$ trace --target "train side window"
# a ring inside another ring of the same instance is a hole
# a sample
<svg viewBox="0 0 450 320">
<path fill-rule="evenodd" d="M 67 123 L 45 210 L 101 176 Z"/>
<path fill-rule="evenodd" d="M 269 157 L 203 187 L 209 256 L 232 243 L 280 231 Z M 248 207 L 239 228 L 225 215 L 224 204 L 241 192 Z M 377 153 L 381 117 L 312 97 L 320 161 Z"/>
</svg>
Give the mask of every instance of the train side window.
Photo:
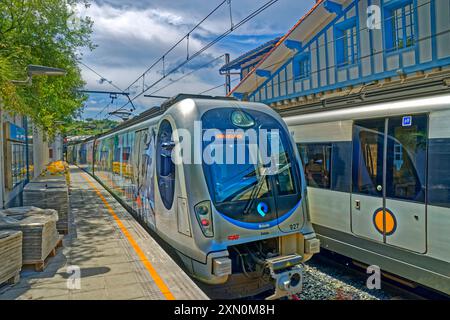
<svg viewBox="0 0 450 320">
<path fill-rule="evenodd" d="M 172 129 L 171 125 L 167 120 L 163 120 L 160 125 L 157 141 L 157 155 L 156 160 L 158 184 L 160 193 L 164 206 L 168 209 L 170 209 L 172 205 L 174 197 L 175 179 L 175 166 L 172 160 L 172 149 L 165 147 L 172 142 Z"/>
<path fill-rule="evenodd" d="M 428 168 L 429 172 L 429 178 L 428 182 L 429 186 L 428 193 L 428 204 L 438 206 L 450 208 L 450 138 L 429 139 L 429 164 Z"/>
<path fill-rule="evenodd" d="M 312 187 L 329 189 L 331 185 L 331 165 L 332 143 L 326 144 L 311 144 L 299 145 L 299 152 L 301 156 L 303 162 L 306 181 L 308 186 Z"/>
<path fill-rule="evenodd" d="M 397 199 L 402 199 L 420 202 L 425 202 L 426 177 L 427 155 L 427 115 L 409 117 L 406 125 L 403 117 L 397 117 L 389 118 L 388 127 L 387 159 L 386 182 L 386 197 Z"/>
<path fill-rule="evenodd" d="M 334 142 L 332 146 L 332 159 L 331 186 L 332 190 L 343 192 L 351 193 L 351 165 L 352 143 L 351 141 L 344 141 L 342 142 Z"/>
</svg>

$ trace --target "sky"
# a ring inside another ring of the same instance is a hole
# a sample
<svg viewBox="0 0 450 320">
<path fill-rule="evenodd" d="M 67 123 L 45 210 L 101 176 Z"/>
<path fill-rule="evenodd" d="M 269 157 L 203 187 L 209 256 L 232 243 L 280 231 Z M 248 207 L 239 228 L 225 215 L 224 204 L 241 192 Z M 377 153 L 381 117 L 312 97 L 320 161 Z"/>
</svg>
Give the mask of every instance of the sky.
<svg viewBox="0 0 450 320">
<path fill-rule="evenodd" d="M 94 21 L 92 39 L 97 48 L 91 52 L 85 49 L 80 51 L 82 76 L 86 83 L 85 90 L 114 91 L 125 90 L 171 47 L 187 34 L 192 28 L 220 4 L 223 0 L 91 0 L 90 6 L 77 5 L 77 15 L 90 17 Z M 156 85 L 149 89 L 147 93 L 164 96 L 173 96 L 179 93 L 201 93 L 224 83 L 224 77 L 219 74 L 219 69 L 224 63 L 224 59 L 220 58 L 213 63 L 208 62 L 229 52 L 232 60 L 242 54 L 276 37 L 285 34 L 314 4 L 316 0 L 280 0 L 266 10 L 234 31 L 229 35 Z M 231 27 L 230 8 L 226 2 L 189 36 L 189 51 L 191 55 Z M 99 94 L 90 94 L 81 118 L 108 119 L 121 120 L 115 116 L 109 116 L 108 113 L 122 107 L 126 99 L 122 96 L 112 100 L 109 95 Z M 237 23 L 268 1 L 266 0 L 231 0 L 231 13 L 233 24 Z M 164 70 L 171 70 L 187 59 L 187 43 L 184 39 L 164 60 Z M 165 100 L 141 97 L 133 101 L 136 108 L 132 113 L 132 117 L 159 104 Z M 145 88 L 152 85 L 163 76 L 163 64 L 159 63 L 145 75 Z M 132 96 L 143 89 L 142 79 L 137 85 L 128 90 Z M 206 93 L 213 95 L 225 95 L 225 88 L 221 87 Z M 175 80 L 196 69 L 200 70 L 171 85 Z M 238 78 L 234 78 L 232 86 L 237 85 Z M 107 81 L 101 81 L 101 77 L 95 73 L 99 74 Z M 208 67 L 198 69 L 207 63 Z"/>
</svg>

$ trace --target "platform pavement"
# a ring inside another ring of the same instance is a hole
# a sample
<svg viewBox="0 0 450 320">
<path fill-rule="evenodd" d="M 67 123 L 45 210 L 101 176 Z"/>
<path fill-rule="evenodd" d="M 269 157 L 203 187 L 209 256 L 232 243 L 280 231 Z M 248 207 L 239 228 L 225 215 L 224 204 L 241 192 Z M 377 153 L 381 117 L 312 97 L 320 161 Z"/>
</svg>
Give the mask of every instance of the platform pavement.
<svg viewBox="0 0 450 320">
<path fill-rule="evenodd" d="M 64 247 L 58 250 L 57 255 L 50 259 L 45 271 L 41 273 L 26 269 L 22 270 L 20 282 L 13 286 L 0 287 L 0 299 L 56 299 L 60 300 L 149 299 L 209 299 L 145 230 L 99 183 L 76 167 L 71 167 L 70 223 L 69 234 L 64 237 Z M 79 289 L 77 289 L 77 282 L 71 277 L 70 266 L 79 267 L 81 275 Z"/>
</svg>

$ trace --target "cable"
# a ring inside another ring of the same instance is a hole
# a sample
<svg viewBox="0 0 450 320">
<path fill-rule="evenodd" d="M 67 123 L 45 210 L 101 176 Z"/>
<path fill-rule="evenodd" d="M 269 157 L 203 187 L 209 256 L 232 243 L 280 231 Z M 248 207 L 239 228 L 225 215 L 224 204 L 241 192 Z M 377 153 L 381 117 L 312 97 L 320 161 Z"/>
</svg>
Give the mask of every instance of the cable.
<svg viewBox="0 0 450 320">
<path fill-rule="evenodd" d="M 203 91 L 197 94 L 201 95 L 214 90 L 225 86 L 225 84 L 221 84 L 219 85 L 214 87 L 207 90 Z"/>
<path fill-rule="evenodd" d="M 326 46 L 329 44 L 331 44 L 343 39 L 347 37 L 344 34 L 343 36 L 335 38 L 332 40 L 325 42 L 322 44 L 317 44 L 315 48 L 309 48 L 309 49 L 311 53 L 318 50 L 318 49 Z M 286 63 L 287 59 L 283 59 L 275 62 L 270 65 L 263 67 L 266 68 L 270 68 L 276 65 Z M 432 0 L 431 1 L 425 2 L 419 5 L 411 7 L 415 10 L 416 10 L 431 3 Z M 367 26 L 357 30 L 357 32 L 360 32 L 366 30 L 371 30 Z M 380 24 L 384 24 L 383 23 L 392 19 L 392 16 L 381 21 L 380 20 Z M 255 68 L 259 66 L 257 65 L 256 65 L 252 70 L 257 69 Z M 319 72 L 325 70 L 321 69 L 323 70 L 319 70 Z M 383 52 L 385 51 L 380 51 Z"/>
<path fill-rule="evenodd" d="M 154 95 L 159 92 L 176 83 L 184 79 L 198 71 L 204 68 L 209 66 L 215 62 L 216 61 L 224 57 L 225 55 L 223 54 L 219 56 L 218 56 L 215 58 L 202 65 L 180 77 L 174 80 L 171 80 L 171 82 L 156 90 L 150 93 L 149 95 Z M 122 106 L 121 108 L 116 111 L 118 111 L 124 108 Z"/>
<path fill-rule="evenodd" d="M 221 84 L 206 90 L 199 93 L 197 94 L 201 95 L 214 90 L 219 88 L 222 87 L 226 86 L 226 84 Z M 240 78 L 236 78 L 229 82 L 231 83 L 236 82 L 238 80 L 240 80 Z"/>
<path fill-rule="evenodd" d="M 446 34 L 450 32 L 450 29 L 448 29 L 433 35 L 428 36 L 415 40 L 415 43 L 419 43 L 419 42 L 428 40 L 434 37 L 437 37 Z M 357 61 L 367 58 L 373 57 L 373 56 L 384 53 L 385 52 L 390 50 L 386 49 L 367 55 L 358 57 L 356 60 Z M 335 65 L 331 65 L 324 68 L 319 69 L 313 72 L 310 72 L 309 77 L 313 75 L 314 74 L 324 71 L 328 71 L 328 70 L 333 68 L 337 68 L 337 66 Z M 267 84 L 267 88 L 271 88 L 273 85 L 270 83 L 267 83 L 269 80 L 265 80 L 267 81 L 263 81 L 261 85 L 258 85 L 258 88 L 265 83 Z M 288 78 L 285 80 L 277 82 L 280 84 L 296 79 L 295 77 L 290 77 L 292 78 Z M 224 84 L 221 84 L 221 85 L 214 87 L 203 92 L 202 93 L 202 94 L 206 92 L 211 91 L 218 88 Z M 279 60 L 279 61 L 272 64 L 271 66 L 273 66 L 277 64 L 285 63 L 287 61 L 285 60 Z M 236 78 L 231 81 L 234 82 L 240 79 Z M 258 90 L 254 90 L 255 93 Z M 267 96 L 266 98 L 265 100 L 267 100 Z M 163 89 L 162 87 L 161 90 Z"/>
<path fill-rule="evenodd" d="M 120 108 L 118 110 L 122 109 L 131 102 L 153 87 L 164 79 L 170 74 L 176 71 L 194 58 L 225 37 L 234 30 L 250 20 L 255 16 L 279 0 L 275 1 L 270 1 L 259 8 L 238 23 L 235 28 L 231 28 L 198 51 L 192 56 L 190 57 L 182 64 L 163 76 L 162 78 L 146 88 L 144 91 L 136 96 Z M 159 61 L 165 58 L 166 54 L 171 52 L 184 38 L 189 38 L 190 34 L 203 22 L 222 6 L 227 0 L 222 2 L 209 14 L 181 39 L 164 55 L 148 69 L 143 75 L 151 69 Z M 329 41 L 310 49 L 310 51 L 318 50 L 318 49 L 345 37 L 340 37 L 333 40 Z M 324 71 L 337 66 L 331 66 L 316 71 L 310 74 L 312 74 Z M 155 93 L 167 87 L 180 80 L 185 77 L 181 77 L 180 79 L 161 88 L 155 91 Z M 271 67 L 278 64 L 285 63 L 285 59 L 274 63 L 266 67 Z M 426 2 L 412 8 L 417 9 L 430 3 L 431 2 Z M 138 77 L 128 88 L 128 89 L 140 79 Z M 295 78 L 284 80 L 278 83 L 283 83 L 291 80 Z M 365 27 L 358 30 L 361 31 L 369 29 L 368 27 Z M 231 0 L 227 3 L 229 3 L 231 11 Z M 392 19 L 390 18 L 383 20 L 386 21 Z M 268 87 L 273 86 L 270 83 Z M 360 61 L 363 57 L 358 58 Z M 214 88 L 221 87 L 218 86 Z"/>
<path fill-rule="evenodd" d="M 96 118 L 104 112 L 111 104 L 111 102 L 109 103 L 99 112 L 95 115 L 94 119 Z"/>
<path fill-rule="evenodd" d="M 233 29 L 229 29 L 196 52 L 186 60 L 168 72 L 161 78 L 145 88 L 143 88 L 144 90 L 135 96 L 128 102 L 123 105 L 119 110 L 127 106 L 131 102 L 132 102 L 139 97 L 165 79 L 169 75 L 177 71 L 186 64 L 194 59 L 202 53 L 221 40 L 234 31 L 249 21 L 274 4 L 280 0 L 270 0 L 260 7 L 254 11 L 235 25 Z M 130 87 L 139 80 L 142 76 L 136 80 Z M 224 0 L 221 5 L 227 1 Z"/>
<path fill-rule="evenodd" d="M 444 34 L 446 34 L 450 32 L 450 28 L 446 30 L 433 35 L 428 36 L 415 40 L 415 43 L 418 43 L 422 41 L 428 40 L 434 37 L 440 36 Z M 358 57 L 358 58 L 355 60 L 360 62 L 360 60 L 372 57 L 379 54 L 385 53 L 387 51 L 391 51 L 387 49 L 383 49 L 385 50 L 378 51 L 368 55 Z M 333 68 L 337 68 L 339 66 L 333 65 L 323 68 L 319 69 L 313 72 L 310 72 L 308 78 L 312 76 L 314 74 L 319 73 L 323 71 L 328 71 L 328 70 Z M 271 80 L 270 79 L 262 82 L 261 85 L 257 85 L 259 89 L 262 85 L 267 84 L 267 88 L 270 88 L 274 86 L 270 83 L 267 83 Z M 291 77 L 291 78 L 281 81 L 277 82 L 280 84 L 296 79 L 295 77 Z M 255 93 L 258 90 L 254 90 Z M 266 96 L 266 100 L 268 100 L 267 98 Z M 286 62 L 286 60 L 283 61 Z"/>
<path fill-rule="evenodd" d="M 194 31 L 205 21 L 219 9 L 223 5 L 228 1 L 224 0 L 218 5 L 205 17 L 199 22 L 185 35 L 168 50 L 158 59 L 149 67 L 144 71 L 145 72 L 127 87 L 128 90 L 143 77 L 144 77 L 146 73 L 147 73 L 160 62 L 164 60 L 167 55 L 171 52 L 185 39 L 189 39 L 191 33 Z M 188 54 L 188 58 L 189 60 L 189 56 Z"/>
<path fill-rule="evenodd" d="M 179 81 L 180 81 L 198 71 L 210 65 L 216 61 L 224 57 L 225 55 L 223 54 L 206 63 L 193 70 L 186 74 L 181 77 L 171 81 L 170 83 L 160 88 L 155 91 L 151 92 L 150 95 L 153 95 L 174 84 Z"/>
</svg>

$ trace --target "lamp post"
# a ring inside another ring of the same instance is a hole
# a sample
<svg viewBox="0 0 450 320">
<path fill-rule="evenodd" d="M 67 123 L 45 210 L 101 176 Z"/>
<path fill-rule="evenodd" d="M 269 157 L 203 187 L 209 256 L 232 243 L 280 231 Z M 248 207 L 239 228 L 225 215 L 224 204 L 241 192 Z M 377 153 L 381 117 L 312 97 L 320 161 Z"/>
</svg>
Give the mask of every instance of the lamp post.
<svg viewBox="0 0 450 320">
<path fill-rule="evenodd" d="M 32 77 L 35 76 L 64 76 L 68 73 L 63 69 L 44 66 L 36 65 L 28 65 L 26 69 L 27 73 L 27 79 L 22 81 L 23 80 L 14 80 L 10 81 L 14 84 L 19 85 L 26 85 L 31 86 L 32 84 Z"/>
<path fill-rule="evenodd" d="M 33 76 L 64 76 L 68 73 L 64 69 L 38 65 L 28 65 L 26 69 L 27 75 L 27 80 L 12 80 L 11 82 L 16 85 L 21 85 L 32 86 L 32 80 Z M 30 178 L 29 165 L 29 154 L 28 125 L 28 121 L 25 116 L 24 126 L 26 139 L 25 144 L 27 176 L 27 180 L 31 179 Z M 35 140 L 33 137 L 33 147 Z M 36 154 L 33 152 L 33 156 Z"/>
<path fill-rule="evenodd" d="M 27 79 L 24 81 L 16 80 L 12 80 L 11 83 L 18 85 L 23 85 L 32 86 L 32 77 L 40 75 L 53 76 L 61 76 L 66 75 L 67 72 L 63 69 L 49 67 L 36 65 L 28 65 L 26 69 L 27 73 Z M 2 102 L 0 98 L 0 208 L 4 208 L 5 198 L 5 176 L 4 168 L 3 141 L 3 121 Z M 25 133 L 25 145 L 26 159 L 27 181 L 29 178 L 29 164 L 28 133 L 28 127 L 27 118 L 25 117 L 24 125 Z"/>
</svg>

